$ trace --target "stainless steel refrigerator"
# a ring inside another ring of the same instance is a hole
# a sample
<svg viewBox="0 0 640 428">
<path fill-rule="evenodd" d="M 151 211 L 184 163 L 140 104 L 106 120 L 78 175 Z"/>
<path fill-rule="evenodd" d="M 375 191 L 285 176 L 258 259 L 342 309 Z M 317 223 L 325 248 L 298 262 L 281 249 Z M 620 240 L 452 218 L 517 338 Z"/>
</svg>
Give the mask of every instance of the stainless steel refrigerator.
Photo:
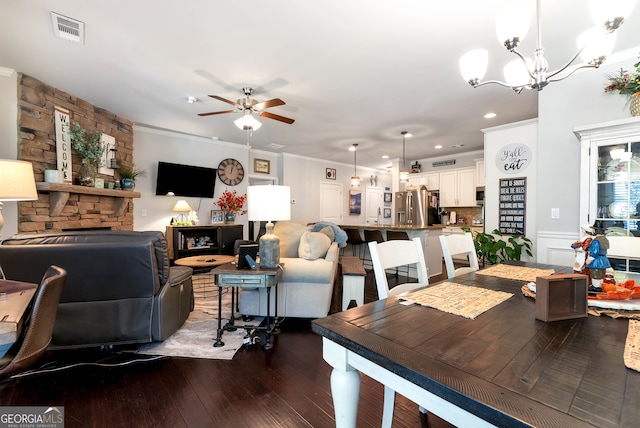
<svg viewBox="0 0 640 428">
<path fill-rule="evenodd" d="M 427 186 L 410 186 L 404 191 L 395 193 L 395 224 L 400 225 L 425 226 L 439 223 L 437 194 L 428 191 Z"/>
</svg>

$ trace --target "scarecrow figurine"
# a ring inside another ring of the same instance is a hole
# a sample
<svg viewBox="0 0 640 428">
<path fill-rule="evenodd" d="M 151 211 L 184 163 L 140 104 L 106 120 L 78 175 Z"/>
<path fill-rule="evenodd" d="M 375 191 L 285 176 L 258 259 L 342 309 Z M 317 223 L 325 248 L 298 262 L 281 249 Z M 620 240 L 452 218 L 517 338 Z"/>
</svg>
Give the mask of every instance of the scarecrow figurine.
<svg viewBox="0 0 640 428">
<path fill-rule="evenodd" d="M 605 277 L 605 273 L 606 269 L 612 267 L 606 255 L 609 247 L 609 241 L 603 233 L 602 235 L 603 229 L 598 229 L 594 227 L 596 234 L 589 246 L 589 254 L 586 262 L 589 269 L 591 280 L 591 284 L 592 291 L 602 291 L 602 283 Z"/>
</svg>

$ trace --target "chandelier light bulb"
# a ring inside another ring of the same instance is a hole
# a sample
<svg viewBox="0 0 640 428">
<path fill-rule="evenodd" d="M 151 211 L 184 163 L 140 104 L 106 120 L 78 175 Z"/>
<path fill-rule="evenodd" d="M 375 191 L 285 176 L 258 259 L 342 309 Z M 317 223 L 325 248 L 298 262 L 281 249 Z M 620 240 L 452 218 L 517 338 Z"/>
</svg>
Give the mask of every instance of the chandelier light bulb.
<svg viewBox="0 0 640 428">
<path fill-rule="evenodd" d="M 582 60 L 586 63 L 602 63 L 604 60 L 613 50 L 616 38 L 616 33 L 611 32 L 607 32 L 602 28 L 598 27 L 594 27 L 582 33 L 577 39 L 577 47 L 582 50 L 580 55 Z"/>
<path fill-rule="evenodd" d="M 484 78 L 488 65 L 488 51 L 483 49 L 477 49 L 468 52 L 461 57 L 459 61 L 460 70 L 464 80 L 468 82 L 477 82 Z"/>
<path fill-rule="evenodd" d="M 258 121 L 250 114 L 245 114 L 244 116 L 234 121 L 234 123 L 239 129 L 244 130 L 257 130 L 263 125 Z"/>
<path fill-rule="evenodd" d="M 497 15 L 495 20 L 496 26 L 496 33 L 499 43 L 504 45 L 509 49 L 515 48 L 521 42 L 522 42 L 528 33 L 532 16 L 532 8 L 527 4 L 520 2 L 512 5 L 503 10 Z"/>
</svg>

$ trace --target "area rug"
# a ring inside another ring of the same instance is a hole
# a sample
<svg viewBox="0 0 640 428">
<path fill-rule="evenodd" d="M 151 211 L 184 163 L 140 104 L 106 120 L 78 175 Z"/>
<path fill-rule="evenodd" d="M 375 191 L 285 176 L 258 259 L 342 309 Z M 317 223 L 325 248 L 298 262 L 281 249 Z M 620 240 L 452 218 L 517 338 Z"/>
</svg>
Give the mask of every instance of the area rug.
<svg viewBox="0 0 640 428">
<path fill-rule="evenodd" d="M 431 286 L 405 295 L 401 295 L 400 299 L 421 305 L 433 308 L 449 313 L 472 319 L 502 302 L 513 296 L 512 293 L 491 290 L 446 282 L 441 284 Z"/>
<path fill-rule="evenodd" d="M 232 332 L 226 330 L 221 338 L 225 345 L 221 347 L 213 347 L 217 332 L 218 300 L 218 289 L 213 283 L 213 279 L 209 274 L 195 275 L 193 280 L 195 300 L 195 307 L 181 328 L 163 342 L 157 342 L 140 346 L 136 352 L 141 354 L 210 359 L 221 359 L 230 360 L 243 345 L 247 334 L 245 329 L 239 329 Z M 222 298 L 222 327 L 228 322 L 231 314 L 231 289 L 225 287 Z M 260 325 L 261 319 L 256 318 L 248 322 L 241 320 L 236 320 L 236 324 L 249 325 Z"/>
</svg>

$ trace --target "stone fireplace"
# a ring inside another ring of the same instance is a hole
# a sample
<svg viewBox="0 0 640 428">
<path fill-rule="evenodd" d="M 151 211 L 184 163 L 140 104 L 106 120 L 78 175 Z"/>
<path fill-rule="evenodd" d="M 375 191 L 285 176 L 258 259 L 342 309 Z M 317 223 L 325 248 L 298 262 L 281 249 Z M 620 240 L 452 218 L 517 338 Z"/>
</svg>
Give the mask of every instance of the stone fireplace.
<svg viewBox="0 0 640 428">
<path fill-rule="evenodd" d="M 87 130 L 98 130 L 115 138 L 117 158 L 121 165 L 133 166 L 133 123 L 112 113 L 24 74 L 18 76 L 18 159 L 32 162 L 39 197 L 37 201 L 22 202 L 18 203 L 18 232 L 24 233 L 60 232 L 66 230 L 106 228 L 117 230 L 133 230 L 133 199 L 141 196 L 138 192 L 43 182 L 45 168 L 56 168 L 56 149 L 54 115 L 54 107 L 58 106 L 70 111 L 70 121 L 79 123 Z M 73 151 L 71 176 L 75 178 L 81 163 L 80 157 Z M 119 177 L 115 170 L 113 174 L 98 174 L 106 182 L 112 182 Z"/>
</svg>

